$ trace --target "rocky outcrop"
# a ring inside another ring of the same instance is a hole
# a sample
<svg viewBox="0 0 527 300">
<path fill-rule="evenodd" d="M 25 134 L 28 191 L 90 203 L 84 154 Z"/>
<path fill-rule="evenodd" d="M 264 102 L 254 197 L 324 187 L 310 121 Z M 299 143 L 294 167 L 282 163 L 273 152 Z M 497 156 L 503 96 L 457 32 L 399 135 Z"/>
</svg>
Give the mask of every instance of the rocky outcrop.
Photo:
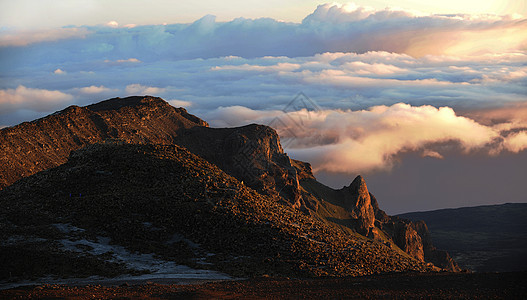
<svg viewBox="0 0 527 300">
<path fill-rule="evenodd" d="M 281 147 L 279 137 L 275 130 L 267 126 L 253 124 L 237 128 L 209 128 L 206 122 L 190 114 L 184 108 L 174 108 L 160 98 L 146 96 L 140 97 L 114 98 L 84 107 L 72 106 L 49 116 L 0 131 L 0 189 L 21 178 L 64 163 L 70 152 L 88 145 L 110 140 L 117 140 L 127 143 L 179 144 L 189 149 L 261 193 L 267 195 L 279 196 L 288 203 L 297 208 L 305 208 L 299 188 L 297 172 L 291 160 Z"/>
<path fill-rule="evenodd" d="M 414 225 L 411 221 L 397 218 L 394 218 L 387 221 L 382 222 L 378 224 L 381 230 L 386 233 L 397 246 L 404 251 L 413 257 L 421 261 L 425 261 L 424 248 L 423 240 L 416 230 Z"/>
<path fill-rule="evenodd" d="M 293 166 L 293 162 L 282 149 L 278 135 L 275 130 L 267 126 L 253 124 L 235 128 L 213 128 L 197 127 L 186 131 L 175 139 L 175 143 L 185 147 L 196 154 L 216 165 L 229 174 L 242 181 L 248 186 L 265 195 L 278 196 L 295 208 L 304 206 L 299 185 L 297 169 Z"/>
<path fill-rule="evenodd" d="M 433 246 L 428 228 L 424 221 L 420 220 L 421 221 L 410 221 L 415 225 L 413 226 L 421 238 L 423 245 L 424 253 L 424 257 L 425 261 L 430 262 L 439 267 L 450 271 L 457 272 L 462 271 L 458 264 L 454 261 L 448 252 L 443 250 L 440 250 Z"/>
<path fill-rule="evenodd" d="M 327 207 L 329 202 L 330 207 L 319 214 L 321 218 L 338 225 L 343 225 L 363 235 L 391 246 L 395 245 L 412 257 L 422 262 L 431 262 L 436 266 L 451 271 L 459 271 L 460 269 L 446 252 L 438 250 L 432 245 L 428 231 L 424 222 L 415 222 L 401 218 L 390 216 L 380 209 L 377 200 L 373 194 L 369 193 L 364 177 L 358 175 L 349 186 L 336 191 L 318 182 L 309 176 L 301 176 L 301 186 L 318 201 L 318 205 Z M 310 172 L 301 173 L 299 169 L 299 174 L 310 174 Z"/>
<path fill-rule="evenodd" d="M 352 217 L 356 220 L 356 230 L 363 235 L 368 235 L 374 227 L 375 218 L 370 196 L 365 181 L 362 176 L 358 175 L 349 186 L 342 189 L 342 193 L 346 195 L 345 198 L 344 208 L 350 212 Z"/>
<path fill-rule="evenodd" d="M 436 249 L 433 245 L 431 240 L 429 231 L 424 221 L 413 221 L 394 216 L 389 216 L 379 208 L 376 198 L 371 195 L 374 210 L 376 218 L 376 226 L 384 232 L 391 240 L 395 244 L 404 251 L 413 257 L 420 260 L 432 263 L 436 266 L 449 271 L 457 272 L 462 270 L 446 251 Z"/>
</svg>

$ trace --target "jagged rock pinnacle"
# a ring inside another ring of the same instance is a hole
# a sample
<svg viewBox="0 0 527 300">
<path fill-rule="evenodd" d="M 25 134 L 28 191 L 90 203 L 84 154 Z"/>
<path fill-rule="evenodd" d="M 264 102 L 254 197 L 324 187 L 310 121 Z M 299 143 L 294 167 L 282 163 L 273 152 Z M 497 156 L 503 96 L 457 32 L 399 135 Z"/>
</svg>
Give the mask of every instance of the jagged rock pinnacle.
<svg viewBox="0 0 527 300">
<path fill-rule="evenodd" d="M 365 180 L 361 175 L 358 175 L 349 186 L 344 188 L 349 194 L 349 197 L 346 202 L 346 208 L 357 221 L 357 228 L 359 233 L 366 234 L 374 227 L 375 217 L 370 197 Z"/>
</svg>

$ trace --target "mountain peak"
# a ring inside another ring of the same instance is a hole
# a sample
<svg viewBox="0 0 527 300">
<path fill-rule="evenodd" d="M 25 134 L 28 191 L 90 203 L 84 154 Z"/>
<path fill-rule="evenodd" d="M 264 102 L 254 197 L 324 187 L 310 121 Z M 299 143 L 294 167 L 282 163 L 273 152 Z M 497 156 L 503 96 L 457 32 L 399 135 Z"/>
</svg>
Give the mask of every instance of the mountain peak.
<svg viewBox="0 0 527 300">
<path fill-rule="evenodd" d="M 358 232 L 367 235 L 372 227 L 374 229 L 375 216 L 370 196 L 364 178 L 359 174 L 348 187 L 344 187 L 343 189 L 348 195 L 346 200 L 345 207 L 357 221 Z"/>
<path fill-rule="evenodd" d="M 94 112 L 103 111 L 113 110 L 117 110 L 123 107 L 135 106 L 146 105 L 156 106 L 157 105 L 168 105 L 168 103 L 161 98 L 157 97 L 147 96 L 132 96 L 123 98 L 117 97 L 106 100 L 93 104 L 87 106 L 87 108 Z"/>
<path fill-rule="evenodd" d="M 350 185 L 349 188 L 355 190 L 365 192 L 367 193 L 368 192 L 366 183 L 364 179 L 361 175 L 357 175 Z"/>
<path fill-rule="evenodd" d="M 209 127 L 206 122 L 195 116 L 190 114 L 183 108 L 175 108 L 161 98 L 149 96 L 133 96 L 124 98 L 113 98 L 83 107 L 73 105 L 55 113 L 37 120 L 0 130 L 0 155 L 3 159 L 0 163 L 0 189 L 13 183 L 19 179 L 49 168 L 57 166 L 65 162 L 71 151 L 76 150 L 91 144 L 103 142 L 109 139 L 117 139 L 129 143 L 147 143 L 170 144 L 182 131 L 195 127 Z"/>
</svg>

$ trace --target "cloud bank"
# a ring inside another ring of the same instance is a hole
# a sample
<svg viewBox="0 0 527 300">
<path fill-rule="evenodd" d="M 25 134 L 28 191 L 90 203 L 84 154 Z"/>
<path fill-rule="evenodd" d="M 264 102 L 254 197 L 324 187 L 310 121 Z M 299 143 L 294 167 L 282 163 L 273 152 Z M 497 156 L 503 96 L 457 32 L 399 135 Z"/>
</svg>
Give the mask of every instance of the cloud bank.
<svg viewBox="0 0 527 300">
<path fill-rule="evenodd" d="M 15 110 L 28 109 L 36 111 L 43 112 L 59 108 L 69 102 L 73 100 L 73 96 L 56 90 L 51 90 L 27 88 L 27 87 L 21 85 L 14 89 L 0 90 L 0 110 L 3 114 L 7 114 L 11 113 Z"/>
<path fill-rule="evenodd" d="M 0 35 L 0 47 L 18 47 L 38 43 L 61 40 L 63 46 L 70 46 L 69 38 L 81 38 L 85 49 L 98 49 L 94 52 L 86 51 L 84 55 L 96 55 L 102 52 L 110 59 L 122 59 L 122 56 L 135 57 L 143 61 L 163 58 L 178 59 L 206 58 L 233 55 L 249 58 L 267 56 L 311 56 L 317 53 L 330 52 L 351 52 L 362 53 L 370 51 L 383 51 L 408 54 L 418 58 L 428 54 L 434 55 L 477 54 L 501 52 L 520 49 L 525 50 L 527 38 L 527 20 L 509 16 L 439 15 L 424 15 L 409 11 L 389 9 L 375 10 L 353 5 L 325 4 L 319 6 L 300 23 L 287 23 L 268 18 L 252 19 L 238 18 L 228 22 L 217 22 L 215 16 L 208 15 L 190 24 L 182 24 L 120 27 L 114 22 L 106 26 L 63 28 L 37 32 L 13 33 L 4 30 Z"/>
<path fill-rule="evenodd" d="M 212 125 L 227 126 L 241 125 L 253 122 L 257 123 L 270 124 L 276 128 L 286 146 L 286 150 L 292 157 L 311 162 L 315 172 L 346 173 L 351 174 L 390 169 L 399 155 L 406 152 L 416 152 L 425 157 L 442 159 L 444 154 L 449 154 L 453 151 L 468 154 L 476 152 L 496 155 L 503 151 L 517 153 L 527 148 L 527 118 L 520 120 L 503 119 L 500 123 L 490 126 L 483 125 L 470 118 L 458 115 L 450 107 L 412 106 L 401 102 L 390 106 L 375 106 L 365 110 L 331 110 L 309 111 L 305 109 L 289 112 L 279 111 L 255 111 L 242 106 L 222 107 L 208 113 L 207 116 Z M 516 132 L 510 132 L 514 128 Z"/>
<path fill-rule="evenodd" d="M 148 94 L 192 103 L 194 113 L 201 114 L 218 107 L 239 105 L 258 110 L 281 110 L 300 90 L 326 109 L 359 110 L 378 105 L 391 105 L 402 102 L 415 106 L 430 105 L 437 107 L 446 106 L 465 111 L 487 108 L 497 108 L 514 103 L 521 103 L 527 101 L 527 52 L 522 52 L 468 56 L 428 56 L 416 58 L 403 54 L 384 52 L 368 52 L 363 54 L 349 53 L 326 53 L 303 57 L 268 56 L 250 59 L 235 56 L 201 59 L 145 62 L 133 59 L 111 60 L 104 59 L 66 62 L 59 64 L 40 63 L 22 68 L 9 68 L 5 66 L 12 62 L 6 60 L 4 65 L 9 71 L 4 72 L 1 91 L 15 90 L 19 85 L 33 89 L 59 91 L 72 96 L 71 103 L 86 104 L 108 97 L 143 94 Z M 5 115 L 18 109 L 32 109 L 32 105 L 19 101 L 10 103 L 10 110 L 0 110 L 0 124 L 13 125 L 2 120 Z M 44 112 L 37 104 L 35 111 Z M 96 93 L 100 98 L 87 97 Z"/>
<path fill-rule="evenodd" d="M 212 125 L 229 126 L 258 122 L 268 123 L 283 114 L 282 109 L 301 90 L 323 109 L 311 113 L 300 131 L 280 123 L 273 124 L 289 142 L 287 150 L 299 158 L 312 161 L 318 170 L 340 172 L 389 168 L 400 152 L 417 151 L 421 156 L 440 159 L 447 155 L 439 145 L 455 143 L 461 152 L 484 151 L 493 155 L 505 152 L 517 153 L 526 150 L 525 116 L 511 106 L 527 102 L 527 19 L 509 16 L 433 15 L 388 8 L 377 10 L 355 5 L 325 4 L 319 6 L 299 23 L 288 23 L 267 18 L 255 19 L 238 18 L 228 22 L 217 22 L 214 16 L 208 15 L 190 24 L 122 26 L 114 22 L 99 26 L 72 27 L 16 34 L 7 30 L 0 31 L 0 69 L 3 79 L 0 85 L 0 126 L 13 125 L 21 121 L 38 117 L 70 104 L 84 105 L 110 97 L 146 94 L 164 97 L 175 105 L 191 107 L 191 112 L 206 118 Z M 307 111 L 288 111 L 289 118 L 301 118 Z"/>
<path fill-rule="evenodd" d="M 57 29 L 53 29 L 34 31 L 20 31 L 14 32 L 4 31 L 0 31 L 0 47 L 20 47 L 38 43 L 51 42 L 62 40 L 79 39 L 85 38 L 90 32 L 85 28 L 61 28 Z"/>
</svg>

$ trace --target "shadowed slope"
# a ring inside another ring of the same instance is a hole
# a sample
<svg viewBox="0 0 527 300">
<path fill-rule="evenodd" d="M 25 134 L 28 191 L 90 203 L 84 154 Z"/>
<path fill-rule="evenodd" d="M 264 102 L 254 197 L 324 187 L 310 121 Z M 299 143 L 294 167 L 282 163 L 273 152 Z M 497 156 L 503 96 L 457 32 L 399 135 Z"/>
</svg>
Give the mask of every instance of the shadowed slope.
<svg viewBox="0 0 527 300">
<path fill-rule="evenodd" d="M 400 254 L 381 243 L 348 235 L 270 197 L 257 193 L 201 158 L 178 146 L 162 145 L 105 144 L 93 146 L 74 152 L 66 164 L 23 179 L 0 191 L 0 205 L 5 209 L 0 213 L 2 241 L 14 236 L 26 236 L 23 242 L 10 244 L 11 253 L 17 248 L 41 249 L 39 253 L 44 256 L 51 250 L 57 255 L 61 254 L 60 243 L 65 238 L 57 232 L 55 224 L 67 224 L 84 230 L 83 238 L 89 240 L 99 236 L 109 237 L 113 243 L 141 253 L 154 253 L 166 259 L 194 266 L 207 267 L 239 276 L 270 274 L 305 276 L 351 276 L 398 271 L 422 271 L 433 269 L 423 263 Z M 31 258 L 4 257 L 9 267 L 2 270 L 2 278 L 21 269 L 17 262 L 38 266 L 42 261 L 31 261 Z M 51 266 L 39 265 L 42 273 L 52 270 Z M 93 258 L 101 263 L 105 261 L 105 256 Z"/>
</svg>

